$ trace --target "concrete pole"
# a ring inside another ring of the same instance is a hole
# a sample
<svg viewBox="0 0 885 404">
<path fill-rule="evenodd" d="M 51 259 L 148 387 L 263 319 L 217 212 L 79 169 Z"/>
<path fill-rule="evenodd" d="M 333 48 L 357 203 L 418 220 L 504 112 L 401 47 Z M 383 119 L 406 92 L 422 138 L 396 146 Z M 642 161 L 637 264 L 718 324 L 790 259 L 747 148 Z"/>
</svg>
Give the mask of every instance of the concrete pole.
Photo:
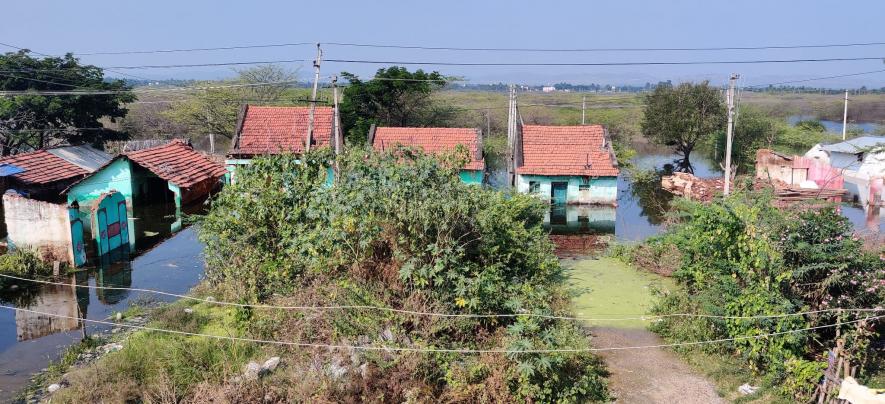
<svg viewBox="0 0 885 404">
<path fill-rule="evenodd" d="M 736 74 L 732 74 L 729 81 L 729 85 L 726 96 L 727 106 L 727 120 L 726 145 L 724 175 L 724 195 L 728 196 L 730 192 L 731 172 L 731 160 L 733 133 L 734 113 L 734 104 L 735 82 L 740 76 Z"/>
<path fill-rule="evenodd" d="M 318 84 L 320 72 L 320 67 L 322 55 L 322 51 L 319 43 L 317 43 L 317 55 L 314 64 L 315 74 L 310 103 L 309 108 L 309 115 L 307 136 L 306 140 L 305 151 L 310 151 L 311 145 L 313 138 L 314 124 L 317 94 L 318 90 Z"/>
<path fill-rule="evenodd" d="M 582 104 L 581 123 L 583 125 L 585 125 L 585 120 L 586 100 L 586 95 L 584 95 L 582 99 Z"/>
<path fill-rule="evenodd" d="M 848 90 L 845 91 L 844 100 L 843 125 L 842 132 L 842 141 L 846 140 L 847 130 L 847 122 L 848 100 Z"/>
<path fill-rule="evenodd" d="M 334 150 L 336 155 L 343 153 L 343 139 L 340 122 L 337 81 L 337 75 L 332 77 L 333 99 L 334 113 L 333 117 L 334 133 Z"/>
</svg>

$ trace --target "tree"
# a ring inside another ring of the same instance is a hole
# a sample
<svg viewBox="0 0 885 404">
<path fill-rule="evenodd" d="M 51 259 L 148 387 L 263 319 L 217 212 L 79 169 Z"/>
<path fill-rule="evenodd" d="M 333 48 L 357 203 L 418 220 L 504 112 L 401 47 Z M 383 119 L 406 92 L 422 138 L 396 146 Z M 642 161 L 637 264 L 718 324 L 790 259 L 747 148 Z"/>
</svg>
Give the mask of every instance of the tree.
<svg viewBox="0 0 885 404">
<path fill-rule="evenodd" d="M 675 162 L 681 171 L 694 172 L 689 159 L 696 145 L 723 127 L 726 121 L 726 110 L 718 89 L 710 86 L 707 81 L 699 84 L 685 83 L 676 86 L 661 84 L 650 94 L 646 97 L 646 105 L 641 125 L 642 131 L 648 139 L 655 143 L 672 147 L 683 157 Z"/>
<path fill-rule="evenodd" d="M 191 97 L 176 103 L 164 114 L 174 122 L 189 128 L 192 134 L 218 134 L 232 139 L 234 133 L 239 109 L 244 102 L 261 104 L 276 103 L 284 100 L 287 90 L 291 88 L 297 78 L 297 73 L 277 65 L 267 65 L 237 71 L 238 75 L 236 79 L 224 82 L 220 85 L 243 85 L 239 87 L 215 88 L 200 91 Z"/>
<path fill-rule="evenodd" d="M 732 163 L 738 173 L 748 173 L 754 169 L 757 148 L 771 148 L 775 140 L 776 133 L 774 121 L 759 110 L 751 107 L 740 108 L 736 116 L 733 138 L 732 155 Z M 712 156 L 715 161 L 724 161 L 726 145 L 726 134 L 724 130 L 719 130 L 713 139 Z"/>
<path fill-rule="evenodd" d="M 106 80 L 102 68 L 89 65 L 83 65 L 71 54 L 60 57 L 33 58 L 27 49 L 17 52 L 0 55 L 0 90 L 15 92 L 35 92 L 0 96 L 0 156 L 62 144 L 90 143 L 99 147 L 105 140 L 124 139 L 126 134 L 103 127 L 101 120 L 106 119 L 114 122 L 128 113 L 123 104 L 132 102 L 137 98 L 121 80 Z M 66 92 L 74 90 L 92 92 L 82 95 L 36 93 L 49 91 Z"/>
<path fill-rule="evenodd" d="M 364 82 L 355 75 L 345 72 L 341 75 L 351 83 L 343 92 L 343 99 L 340 105 L 342 124 L 347 131 L 348 141 L 357 144 L 365 142 L 367 132 L 372 124 L 389 126 L 418 127 L 445 125 L 454 115 L 453 109 L 433 99 L 432 94 L 446 85 L 448 79 L 436 71 L 427 73 L 420 69 L 412 73 L 405 68 L 396 66 L 385 69 L 379 69 L 373 79 Z"/>
</svg>

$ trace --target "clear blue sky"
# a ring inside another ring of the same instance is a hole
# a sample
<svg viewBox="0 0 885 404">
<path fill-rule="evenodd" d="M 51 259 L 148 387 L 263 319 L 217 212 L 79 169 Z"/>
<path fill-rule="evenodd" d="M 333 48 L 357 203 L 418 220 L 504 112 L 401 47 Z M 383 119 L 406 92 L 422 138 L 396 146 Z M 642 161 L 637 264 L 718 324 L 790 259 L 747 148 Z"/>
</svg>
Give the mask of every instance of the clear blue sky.
<svg viewBox="0 0 885 404">
<path fill-rule="evenodd" d="M 97 1 L 32 1 L 5 2 L 2 8 L 5 17 L 0 25 L 0 41 L 48 53 L 138 50 L 245 45 L 290 42 L 353 42 L 434 46 L 576 48 L 601 47 L 700 47 L 885 42 L 885 1 L 755 1 L 463 1 L 429 2 L 407 1 L 271 1 L 227 2 L 203 0 Z M 554 83 L 559 81 L 642 84 L 647 81 L 709 79 L 722 83 L 731 71 L 743 74 L 745 84 L 751 84 L 884 69 L 882 60 L 776 65 L 741 65 L 588 67 L 423 67 L 469 78 L 475 82 L 510 81 L 529 83 Z M 327 58 L 354 59 L 474 62 L 575 62 L 673 60 L 723 60 L 839 57 L 885 57 L 885 46 L 827 49 L 695 52 L 576 53 L 538 54 L 369 49 L 326 46 Z M 145 55 L 83 56 L 84 62 L 106 66 L 313 58 L 313 48 L 303 47 Z M 140 70 L 131 73 L 152 78 L 205 78 L 230 76 L 230 67 Z M 885 73 L 818 83 L 833 86 L 885 86 Z M 367 76 L 381 66 L 328 63 L 323 66 L 324 76 L 344 70 Z M 309 77 L 310 63 L 290 65 L 300 69 L 302 78 Z"/>
</svg>

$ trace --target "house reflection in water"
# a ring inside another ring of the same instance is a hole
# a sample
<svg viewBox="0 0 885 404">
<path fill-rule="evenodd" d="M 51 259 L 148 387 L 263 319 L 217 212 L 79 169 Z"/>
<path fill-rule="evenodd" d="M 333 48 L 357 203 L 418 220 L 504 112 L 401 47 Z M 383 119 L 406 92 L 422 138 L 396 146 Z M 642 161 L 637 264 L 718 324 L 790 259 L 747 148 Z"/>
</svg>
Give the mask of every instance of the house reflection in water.
<svg viewBox="0 0 885 404">
<path fill-rule="evenodd" d="M 71 277 L 71 286 L 53 285 L 44 285 L 37 296 L 27 305 L 27 309 L 47 314 L 39 314 L 27 311 L 16 310 L 15 315 L 17 341 L 25 341 L 43 337 L 54 333 L 70 331 L 79 329 L 84 325 L 80 319 L 85 315 L 85 309 L 88 302 L 88 291 L 72 286 L 77 277 Z"/>
<path fill-rule="evenodd" d="M 616 208 L 612 206 L 553 204 L 544 219 L 544 224 L 553 235 L 574 235 L 587 234 L 598 235 L 615 233 Z"/>
</svg>

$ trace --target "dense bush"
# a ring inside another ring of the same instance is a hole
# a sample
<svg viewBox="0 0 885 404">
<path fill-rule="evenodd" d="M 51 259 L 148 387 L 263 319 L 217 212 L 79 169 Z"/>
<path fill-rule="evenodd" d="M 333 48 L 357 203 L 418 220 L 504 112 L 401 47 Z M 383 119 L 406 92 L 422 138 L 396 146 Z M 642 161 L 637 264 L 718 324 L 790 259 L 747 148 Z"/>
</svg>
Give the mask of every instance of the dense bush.
<svg viewBox="0 0 885 404">
<path fill-rule="evenodd" d="M 29 276 L 51 274 L 51 267 L 42 261 L 35 251 L 24 249 L 19 249 L 0 255 L 0 273 L 29 277 Z"/>
<path fill-rule="evenodd" d="M 861 241 L 852 235 L 850 223 L 833 208 L 787 210 L 774 208 L 769 198 L 759 194 L 741 194 L 709 204 L 702 204 L 680 201 L 682 222 L 649 243 L 656 248 L 667 245 L 681 252 L 682 260 L 674 276 L 684 288 L 663 298 L 656 308 L 658 314 L 691 313 L 724 316 L 757 316 L 831 309 L 880 308 L 885 300 L 885 262 L 880 257 L 881 251 L 864 251 Z M 822 374 L 821 356 L 825 349 L 834 347 L 837 336 L 843 339 L 857 363 L 869 370 L 879 355 L 870 343 L 881 339 L 885 327 L 880 319 L 856 321 L 883 314 L 842 310 L 799 316 L 746 319 L 725 319 L 686 317 L 669 318 L 656 324 L 653 329 L 670 339 L 683 341 L 737 338 L 732 343 L 701 346 L 708 351 L 737 353 L 772 385 L 779 385 L 784 394 L 806 399 Z M 816 328 L 805 332 L 783 333 L 787 330 Z M 839 322 L 852 322 L 835 327 L 828 326 Z M 759 338 L 753 336 L 770 333 L 777 334 Z"/>
<path fill-rule="evenodd" d="M 201 227 L 201 238 L 206 242 L 207 278 L 240 301 L 294 302 L 313 305 L 375 305 L 407 310 L 459 313 L 565 313 L 569 298 L 563 287 L 563 271 L 542 228 L 543 205 L 534 198 L 516 194 L 505 194 L 460 182 L 457 169 L 465 162 L 465 153 L 438 159 L 405 148 L 383 153 L 355 149 L 333 160 L 325 152 L 311 153 L 298 163 L 291 155 L 260 159 L 237 173 L 237 182 L 221 192 Z M 570 402 L 606 399 L 600 363 L 590 353 L 518 354 L 403 353 L 395 355 L 366 355 L 362 359 L 374 370 L 373 382 L 356 393 L 343 387 L 332 394 L 337 399 L 365 399 L 373 397 L 389 401 L 442 397 L 452 401 L 514 400 L 544 402 Z M 398 345 L 406 347 L 528 350 L 588 347 L 588 337 L 573 324 L 532 318 L 439 318 L 365 310 L 327 311 L 309 316 L 292 313 L 269 313 L 257 311 L 243 314 L 251 333 L 263 337 L 325 343 L 354 340 L 364 345 Z M 334 186 L 328 180 L 328 167 L 336 167 Z"/>
</svg>

